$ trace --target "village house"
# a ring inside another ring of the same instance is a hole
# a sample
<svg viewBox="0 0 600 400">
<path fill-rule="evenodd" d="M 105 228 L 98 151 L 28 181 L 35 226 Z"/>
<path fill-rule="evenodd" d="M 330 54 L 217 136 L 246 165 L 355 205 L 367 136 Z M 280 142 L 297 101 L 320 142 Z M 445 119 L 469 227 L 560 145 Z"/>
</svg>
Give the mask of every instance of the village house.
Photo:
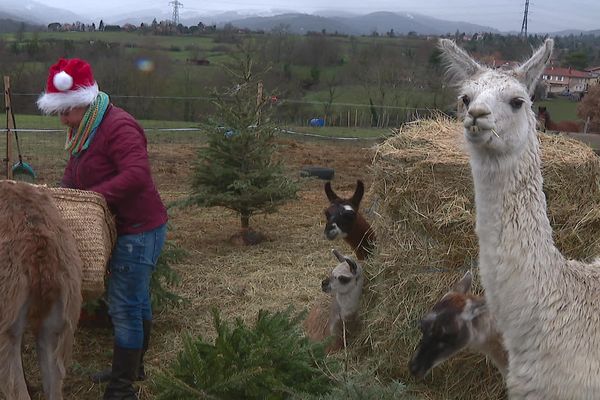
<svg viewBox="0 0 600 400">
<path fill-rule="evenodd" d="M 549 93 L 574 94 L 586 93 L 590 85 L 597 83 L 597 77 L 594 73 L 586 71 L 580 71 L 572 68 L 556 67 L 551 66 L 545 69 L 542 76 L 542 81 L 546 84 Z"/>
</svg>

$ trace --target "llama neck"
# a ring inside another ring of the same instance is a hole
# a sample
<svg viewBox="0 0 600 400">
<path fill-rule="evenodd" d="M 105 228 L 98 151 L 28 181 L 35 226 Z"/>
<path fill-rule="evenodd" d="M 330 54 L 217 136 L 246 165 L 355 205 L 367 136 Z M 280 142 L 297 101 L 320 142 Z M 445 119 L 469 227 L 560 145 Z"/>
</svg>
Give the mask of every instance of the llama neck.
<svg viewBox="0 0 600 400">
<path fill-rule="evenodd" d="M 351 230 L 345 238 L 345 241 L 353 248 L 358 259 L 361 260 L 368 258 L 373 248 L 374 239 L 375 239 L 374 233 L 370 225 L 363 216 L 359 213 L 356 218 Z"/>
<path fill-rule="evenodd" d="M 335 296 L 336 310 L 342 319 L 346 321 L 350 319 L 358 312 L 363 281 L 362 276 L 354 282 L 356 286 L 350 291 L 346 293 L 336 293 Z"/>
<path fill-rule="evenodd" d="M 481 153 L 473 149 L 471 163 L 474 181 L 477 217 L 476 227 L 480 248 L 480 266 L 483 284 L 495 315 L 498 296 L 506 295 L 530 297 L 533 289 L 544 290 L 536 283 L 551 280 L 560 274 L 559 264 L 564 260 L 554 245 L 550 223 L 546 213 L 546 202 L 542 187 L 543 181 L 540 167 L 539 146 L 537 136 L 529 133 L 527 141 L 522 147 L 520 152 L 513 156 L 500 156 Z"/>
<path fill-rule="evenodd" d="M 497 330 L 495 322 L 490 313 L 486 313 L 472 322 L 475 329 L 475 337 L 473 342 L 470 347 L 475 350 L 484 353 L 494 364 L 503 376 L 506 376 L 508 365 L 508 354 L 504 345 L 501 333 Z"/>
</svg>

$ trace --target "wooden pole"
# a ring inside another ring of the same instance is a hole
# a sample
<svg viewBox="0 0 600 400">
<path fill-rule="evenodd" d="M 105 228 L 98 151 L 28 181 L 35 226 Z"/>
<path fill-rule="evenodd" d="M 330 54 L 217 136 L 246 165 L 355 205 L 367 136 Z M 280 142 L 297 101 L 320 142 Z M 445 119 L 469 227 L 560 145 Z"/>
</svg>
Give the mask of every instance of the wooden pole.
<svg viewBox="0 0 600 400">
<path fill-rule="evenodd" d="M 4 76 L 4 89 L 5 110 L 7 123 L 6 124 L 6 178 L 10 180 L 13 179 L 12 166 L 12 134 L 15 128 L 11 117 L 12 113 L 10 98 L 10 76 Z"/>
<path fill-rule="evenodd" d="M 590 120 L 590 116 L 588 116 L 585 122 L 584 128 L 584 132 L 582 132 L 587 134 L 587 132 Z"/>
<path fill-rule="evenodd" d="M 263 82 L 259 81 L 257 86 L 257 91 L 256 122 L 256 126 L 260 125 L 261 111 L 263 99 Z"/>
</svg>

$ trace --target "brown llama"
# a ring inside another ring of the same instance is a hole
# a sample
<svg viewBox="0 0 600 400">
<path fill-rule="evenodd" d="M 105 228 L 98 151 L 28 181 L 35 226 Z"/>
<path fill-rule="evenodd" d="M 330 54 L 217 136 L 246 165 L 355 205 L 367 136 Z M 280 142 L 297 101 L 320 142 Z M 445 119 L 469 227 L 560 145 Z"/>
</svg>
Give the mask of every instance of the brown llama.
<svg viewBox="0 0 600 400">
<path fill-rule="evenodd" d="M 81 308 L 82 298 L 81 292 L 82 264 L 73 235 L 66 226 L 50 195 L 39 188 L 29 184 L 10 181 L 0 181 L 0 236 L 2 245 L 0 249 L 0 361 L 0 391 L 8 400 L 30 400 L 24 376 L 21 355 L 22 338 L 28 323 L 34 333 L 44 395 L 47 400 L 62 400 L 62 386 L 71 354 L 74 335 Z"/>
<path fill-rule="evenodd" d="M 307 335 L 311 340 L 322 341 L 332 338 L 326 349 L 330 353 L 346 348 L 349 339 L 359 328 L 358 310 L 364 282 L 363 272 L 361 266 L 350 258 L 344 256 L 334 249 L 333 253 L 340 263 L 332 270 L 328 278 L 324 279 L 321 284 L 322 291 L 330 294 L 326 303 L 317 303 L 312 307 L 308 316 L 304 322 L 304 328 Z"/>
<path fill-rule="evenodd" d="M 324 232 L 327 239 L 333 240 L 339 237 L 343 238 L 351 247 L 355 253 L 358 260 L 364 260 L 369 257 L 373 250 L 375 241 L 375 233 L 370 225 L 359 211 L 360 203 L 364 194 L 364 186 L 362 181 L 358 179 L 356 188 L 352 197 L 348 199 L 342 199 L 332 190 L 330 181 L 326 183 L 324 189 L 330 204 L 325 210 L 326 224 Z"/>
<path fill-rule="evenodd" d="M 409 369 L 414 376 L 423 379 L 431 369 L 466 349 L 486 355 L 505 377 L 508 366 L 508 355 L 503 343 L 502 334 L 496 329 L 496 323 L 488 308 L 484 297 L 470 293 L 472 278 L 471 272 L 467 272 L 433 307 L 420 321 L 420 328 L 422 337 L 416 351 L 409 364 Z"/>
<path fill-rule="evenodd" d="M 540 129 L 545 132 L 547 130 L 563 132 L 583 132 L 583 127 L 581 123 L 574 121 L 564 121 L 556 122 L 552 121 L 549 113 L 546 107 L 542 106 L 539 106 L 538 109 L 537 119 Z"/>
</svg>

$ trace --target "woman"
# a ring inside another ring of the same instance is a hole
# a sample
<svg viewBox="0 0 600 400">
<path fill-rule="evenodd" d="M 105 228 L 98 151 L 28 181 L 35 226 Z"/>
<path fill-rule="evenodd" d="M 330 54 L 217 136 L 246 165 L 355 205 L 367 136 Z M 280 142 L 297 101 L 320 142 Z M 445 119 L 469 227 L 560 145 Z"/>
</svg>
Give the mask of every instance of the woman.
<svg viewBox="0 0 600 400">
<path fill-rule="evenodd" d="M 115 336 L 112 369 L 106 373 L 97 374 L 91 378 L 100 381 L 109 380 L 104 396 L 104 400 L 138 399 L 132 381 L 143 378 L 143 356 L 148 346 L 152 317 L 149 286 L 151 276 L 164 243 L 166 235 L 167 213 L 152 179 L 147 150 L 147 141 L 143 130 L 131 115 L 110 103 L 108 95 L 99 91 L 90 66 L 86 61 L 75 59 L 61 59 L 50 68 L 45 91 L 37 101 L 39 109 L 47 114 L 58 113 L 61 121 L 67 128 L 66 149 L 70 156 L 61 183 L 63 187 L 94 191 L 104 196 L 109 207 L 116 217 L 118 239 L 110 260 L 107 296 Z"/>
</svg>

